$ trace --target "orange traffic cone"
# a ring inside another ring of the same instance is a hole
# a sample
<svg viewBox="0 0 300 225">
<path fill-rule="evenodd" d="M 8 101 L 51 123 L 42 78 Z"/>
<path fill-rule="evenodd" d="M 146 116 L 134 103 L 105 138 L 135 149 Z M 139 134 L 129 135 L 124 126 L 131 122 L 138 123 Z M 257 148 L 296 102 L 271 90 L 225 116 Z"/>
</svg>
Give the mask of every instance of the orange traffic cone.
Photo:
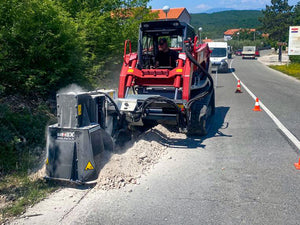
<svg viewBox="0 0 300 225">
<path fill-rule="evenodd" d="M 262 111 L 259 104 L 259 100 L 257 97 L 256 100 L 254 108 L 251 110 L 256 111 Z"/>
<path fill-rule="evenodd" d="M 294 163 L 295 168 L 298 170 L 300 170 L 300 159 L 299 157 L 299 162 L 298 163 Z"/>
<path fill-rule="evenodd" d="M 241 88 L 240 80 L 238 80 L 237 87 L 235 93 L 242 93 Z"/>
</svg>

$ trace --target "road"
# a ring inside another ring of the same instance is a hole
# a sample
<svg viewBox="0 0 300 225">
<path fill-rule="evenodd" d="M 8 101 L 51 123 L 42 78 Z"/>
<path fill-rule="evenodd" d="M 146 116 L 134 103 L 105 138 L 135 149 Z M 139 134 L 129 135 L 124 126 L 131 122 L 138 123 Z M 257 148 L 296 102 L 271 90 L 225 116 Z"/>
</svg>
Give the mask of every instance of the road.
<svg viewBox="0 0 300 225">
<path fill-rule="evenodd" d="M 167 154 L 146 175 L 141 177 L 138 185 L 129 185 L 124 188 L 106 191 L 102 190 L 66 190 L 72 194 L 64 192 L 55 194 L 56 198 L 64 198 L 57 205 L 49 207 L 49 202 L 55 200 L 51 196 L 27 212 L 23 218 L 16 220 L 12 224 L 227 224 L 300 224 L 300 172 L 295 169 L 293 164 L 299 159 L 299 151 L 280 130 L 274 122 L 265 111 L 259 112 L 252 111 L 255 101 L 242 87 L 243 94 L 234 94 L 237 82 L 232 73 L 218 74 L 218 81 L 216 89 L 216 113 L 214 122 L 207 136 L 202 139 L 183 139 L 175 138 L 167 141 L 172 143 Z M 290 78 L 268 68 L 256 60 L 243 60 L 239 57 L 235 57 L 232 62 L 232 68 L 237 77 L 249 88 L 295 137 L 300 138 L 300 82 Z M 72 206 L 71 202 L 77 203 Z"/>
</svg>

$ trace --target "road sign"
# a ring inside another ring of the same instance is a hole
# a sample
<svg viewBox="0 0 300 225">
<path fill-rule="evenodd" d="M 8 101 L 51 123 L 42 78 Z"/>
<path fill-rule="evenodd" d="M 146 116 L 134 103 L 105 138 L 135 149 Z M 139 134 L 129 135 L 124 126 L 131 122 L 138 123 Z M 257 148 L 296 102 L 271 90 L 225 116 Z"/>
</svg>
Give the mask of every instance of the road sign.
<svg viewBox="0 0 300 225">
<path fill-rule="evenodd" d="M 285 42 L 277 42 L 277 45 L 280 46 L 286 46 L 288 44 Z"/>
<path fill-rule="evenodd" d="M 300 55 L 300 26 L 290 26 L 289 31 L 289 40 L 288 55 Z"/>
</svg>

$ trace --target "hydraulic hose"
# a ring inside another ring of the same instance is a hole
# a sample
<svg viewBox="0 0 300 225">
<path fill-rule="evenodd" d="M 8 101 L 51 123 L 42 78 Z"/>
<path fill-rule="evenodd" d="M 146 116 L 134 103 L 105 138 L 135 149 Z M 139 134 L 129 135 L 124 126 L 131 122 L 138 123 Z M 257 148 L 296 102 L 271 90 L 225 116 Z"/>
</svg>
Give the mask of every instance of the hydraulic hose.
<svg viewBox="0 0 300 225">
<path fill-rule="evenodd" d="M 208 90 L 194 97 L 193 99 L 189 100 L 187 104 L 186 103 L 186 108 L 189 109 L 192 103 L 197 100 L 201 99 L 208 95 L 212 90 L 214 87 L 214 83 L 213 79 L 209 73 L 204 69 L 202 65 L 197 62 L 187 49 L 186 50 L 185 52 L 190 61 L 194 64 L 207 76 L 211 83 L 211 85 Z"/>
<path fill-rule="evenodd" d="M 179 116 L 178 120 L 178 124 L 183 127 L 184 127 L 185 123 L 185 116 L 181 110 L 174 101 L 168 98 L 161 96 L 157 96 L 159 97 L 150 97 L 146 99 L 136 112 L 136 116 L 133 120 L 138 121 L 142 116 L 145 112 L 145 111 L 152 103 L 157 102 L 165 102 L 174 107 L 174 108 L 177 112 Z M 208 95 L 213 90 L 214 84 L 213 78 L 211 76 L 202 66 L 202 65 L 198 63 L 190 53 L 190 52 L 186 50 L 186 54 L 190 61 L 194 64 L 207 76 L 210 81 L 211 84 L 209 88 L 204 92 L 194 97 L 193 99 L 189 100 L 187 104 L 186 103 L 186 108 L 189 109 L 193 102 L 197 100 L 201 99 Z"/>
<path fill-rule="evenodd" d="M 144 114 L 146 109 L 153 103 L 158 102 L 164 102 L 168 104 L 174 108 L 179 116 L 178 121 L 178 125 L 179 123 L 180 127 L 184 127 L 185 122 L 185 118 L 181 110 L 176 103 L 172 100 L 166 97 L 161 96 L 157 96 L 155 97 L 151 97 L 147 98 L 139 108 L 136 113 L 138 113 L 136 120 L 139 120 L 143 114 Z"/>
<path fill-rule="evenodd" d="M 105 95 L 110 101 L 113 105 L 118 115 L 117 122 L 118 120 L 118 126 L 117 130 L 116 130 L 112 132 L 112 136 L 115 140 L 117 138 L 119 133 L 123 130 L 126 123 L 125 114 L 120 112 L 120 111 L 117 105 L 111 97 L 112 96 L 110 96 L 106 93 L 98 91 L 95 92 L 98 93 Z"/>
<path fill-rule="evenodd" d="M 114 106 L 115 109 L 120 119 L 122 118 L 122 114 L 119 109 L 115 102 L 114 101 L 107 93 L 96 91 L 96 93 L 99 93 L 105 95 L 110 101 Z"/>
<path fill-rule="evenodd" d="M 145 112 L 145 111 L 152 103 L 157 102 L 164 102 L 172 106 L 176 111 L 179 116 L 178 120 L 178 124 L 182 127 L 184 127 L 186 123 L 185 115 L 174 101 L 168 98 L 162 96 L 159 96 L 155 97 L 150 97 L 145 100 L 135 113 L 136 116 L 133 118 L 136 123 L 142 116 Z M 194 97 L 193 99 L 189 100 L 187 104 L 186 103 L 186 108 L 189 109 L 192 103 L 197 100 L 201 99 L 208 95 L 212 91 L 214 87 L 214 83 L 213 79 L 209 73 L 203 68 L 201 64 L 198 63 L 190 53 L 187 49 L 185 52 L 190 61 L 198 67 L 208 78 L 211 84 L 209 88 L 207 90 L 200 94 Z"/>
</svg>

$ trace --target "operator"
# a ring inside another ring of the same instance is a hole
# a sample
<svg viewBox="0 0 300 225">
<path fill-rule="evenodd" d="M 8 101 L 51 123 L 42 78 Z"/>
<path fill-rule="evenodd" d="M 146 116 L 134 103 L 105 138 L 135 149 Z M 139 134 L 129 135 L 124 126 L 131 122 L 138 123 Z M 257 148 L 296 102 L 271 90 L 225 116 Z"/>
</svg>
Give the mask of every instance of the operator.
<svg viewBox="0 0 300 225">
<path fill-rule="evenodd" d="M 167 66 L 175 68 L 176 66 L 176 61 L 178 58 L 178 52 L 170 49 L 168 46 L 167 39 L 165 38 L 161 38 L 159 41 L 159 51 L 156 58 L 156 67 L 163 66 Z"/>
</svg>

